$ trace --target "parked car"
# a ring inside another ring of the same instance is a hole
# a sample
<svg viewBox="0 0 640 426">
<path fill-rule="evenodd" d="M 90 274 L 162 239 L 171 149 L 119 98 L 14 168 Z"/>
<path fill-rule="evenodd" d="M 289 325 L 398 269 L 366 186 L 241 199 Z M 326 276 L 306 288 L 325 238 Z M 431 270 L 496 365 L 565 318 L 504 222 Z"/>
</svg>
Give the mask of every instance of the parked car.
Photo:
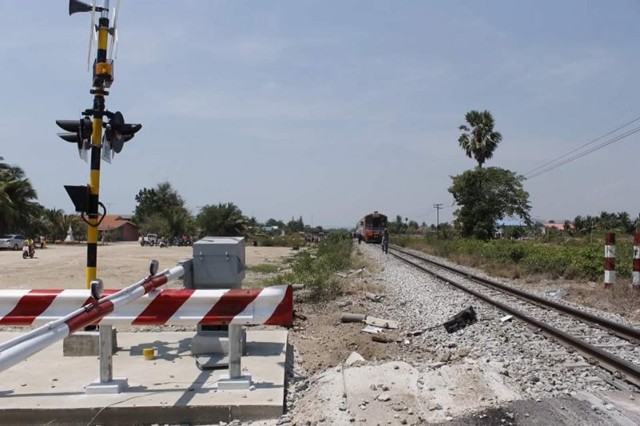
<svg viewBox="0 0 640 426">
<path fill-rule="evenodd" d="M 141 237 L 140 242 L 141 246 L 146 246 L 144 245 L 153 246 L 159 244 L 159 239 L 157 235 L 158 234 L 147 234 L 147 236 Z"/>
<path fill-rule="evenodd" d="M 21 250 L 23 247 L 25 239 L 25 236 L 14 234 L 10 234 L 6 235 L 0 235 L 0 249 L 6 249 Z"/>
</svg>

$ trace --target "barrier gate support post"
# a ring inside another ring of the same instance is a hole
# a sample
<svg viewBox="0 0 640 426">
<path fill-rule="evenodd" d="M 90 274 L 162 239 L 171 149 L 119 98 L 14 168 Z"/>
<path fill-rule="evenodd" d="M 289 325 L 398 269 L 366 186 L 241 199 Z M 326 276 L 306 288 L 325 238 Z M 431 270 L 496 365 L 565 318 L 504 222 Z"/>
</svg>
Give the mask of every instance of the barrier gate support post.
<svg viewBox="0 0 640 426">
<path fill-rule="evenodd" d="M 111 325 L 101 325 L 99 328 L 99 335 L 100 375 L 99 380 L 93 382 L 86 386 L 86 394 L 117 394 L 122 392 L 128 387 L 128 378 L 123 378 L 113 379 L 113 329 Z"/>
<path fill-rule="evenodd" d="M 248 389 L 251 385 L 251 376 L 247 375 L 243 376 L 241 370 L 241 365 L 242 345 L 241 341 L 242 337 L 242 326 L 237 324 L 230 324 L 228 330 L 229 351 L 228 356 L 229 374 L 221 377 L 218 382 L 218 390 L 235 390 Z"/>
</svg>

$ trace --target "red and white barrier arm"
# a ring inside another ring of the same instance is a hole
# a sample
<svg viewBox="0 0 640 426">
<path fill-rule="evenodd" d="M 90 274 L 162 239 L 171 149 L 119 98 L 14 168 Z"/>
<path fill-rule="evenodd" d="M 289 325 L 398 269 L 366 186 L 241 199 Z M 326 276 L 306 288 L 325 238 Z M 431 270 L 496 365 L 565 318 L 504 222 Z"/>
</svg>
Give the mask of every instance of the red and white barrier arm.
<svg viewBox="0 0 640 426">
<path fill-rule="evenodd" d="M 100 319 L 114 311 L 116 307 L 127 304 L 157 288 L 169 281 L 179 278 L 184 274 L 183 266 L 178 266 L 159 273 L 154 276 L 142 280 L 126 288 L 102 298 L 98 301 L 84 306 L 60 318 L 50 322 L 30 332 L 0 344 L 0 371 L 3 371 L 36 353 L 48 346 L 89 325 L 96 324 Z"/>
<path fill-rule="evenodd" d="M 283 285 L 257 289 L 179 290 L 164 289 L 153 291 L 124 305 L 118 305 L 107 315 L 95 323 L 99 324 L 119 326 L 144 325 L 220 325 L 232 324 L 247 325 L 275 325 L 290 326 L 293 320 L 293 294 L 291 286 Z M 89 290 L 0 290 L 0 325 L 10 325 L 37 326 L 60 318 L 92 301 Z M 104 294 L 113 294 L 117 290 L 105 290 Z"/>
</svg>

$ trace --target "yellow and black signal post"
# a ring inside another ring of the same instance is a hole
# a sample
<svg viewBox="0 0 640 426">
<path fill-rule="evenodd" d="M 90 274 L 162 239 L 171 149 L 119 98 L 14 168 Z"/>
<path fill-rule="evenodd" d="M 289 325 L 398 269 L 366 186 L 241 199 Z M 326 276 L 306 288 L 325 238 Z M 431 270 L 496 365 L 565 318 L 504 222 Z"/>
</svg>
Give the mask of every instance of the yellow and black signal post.
<svg viewBox="0 0 640 426">
<path fill-rule="evenodd" d="M 107 63 L 107 52 L 109 24 L 108 10 L 102 12 L 98 24 L 98 38 L 96 60 L 94 68 L 93 88 L 90 92 L 94 95 L 93 110 L 93 129 L 91 141 L 90 172 L 90 177 L 88 206 L 87 251 L 86 278 L 86 285 L 89 289 L 91 281 L 95 281 L 97 274 L 98 213 L 100 182 L 100 176 L 103 118 L 105 114 L 105 97 L 109 94 L 105 87 L 113 81 L 111 64 Z"/>
<path fill-rule="evenodd" d="M 109 95 L 108 89 L 113 81 L 113 62 L 107 58 L 108 41 L 110 32 L 116 29 L 109 29 L 109 0 L 103 0 L 103 7 L 95 7 L 95 11 L 100 12 L 97 28 L 98 40 L 96 57 L 93 68 L 93 76 L 91 93 L 94 97 L 92 108 L 85 110 L 82 114 L 86 117 L 92 117 L 91 126 L 89 130 L 89 118 L 78 120 L 60 120 L 56 121 L 59 126 L 70 133 L 57 134 L 64 140 L 76 143 L 81 153 L 90 147 L 90 182 L 88 186 L 65 186 L 74 204 L 76 211 L 81 212 L 83 218 L 88 225 L 87 237 L 86 287 L 90 289 L 90 283 L 97 277 L 97 253 L 98 227 L 106 212 L 104 205 L 99 201 L 100 181 L 100 171 L 102 152 L 102 139 L 103 127 L 107 127 L 106 136 L 107 142 L 115 147 L 114 152 L 120 152 L 123 143 L 131 139 L 136 132 L 141 129 L 141 124 L 126 124 L 120 112 L 112 113 L 105 108 L 105 97 Z M 93 6 L 85 4 L 78 0 L 70 0 L 69 13 L 93 11 Z M 105 117 L 109 120 L 108 125 L 104 125 Z M 99 212 L 98 207 L 102 207 L 102 218 Z"/>
</svg>

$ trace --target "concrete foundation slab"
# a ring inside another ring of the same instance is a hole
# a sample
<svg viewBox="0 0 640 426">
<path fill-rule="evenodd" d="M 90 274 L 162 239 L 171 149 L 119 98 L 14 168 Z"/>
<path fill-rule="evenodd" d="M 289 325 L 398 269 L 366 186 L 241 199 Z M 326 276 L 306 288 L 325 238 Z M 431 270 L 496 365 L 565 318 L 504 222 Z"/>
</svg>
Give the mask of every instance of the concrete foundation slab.
<svg viewBox="0 0 640 426">
<path fill-rule="evenodd" d="M 118 342 L 121 349 L 113 357 L 114 377 L 128 378 L 128 387 L 119 394 L 93 394 L 86 392 L 86 388 L 99 374 L 99 357 L 79 357 L 63 356 L 62 342 L 57 343 L 7 370 L 0 373 L 0 416 L 3 424 L 93 424 L 112 425 L 184 423 L 209 424 L 236 419 L 244 421 L 279 417 L 283 413 L 285 369 L 287 349 L 287 330 L 247 331 L 247 355 L 242 357 L 242 375 L 251 375 L 254 390 L 220 390 L 218 382 L 229 370 L 199 370 L 190 352 L 190 341 L 196 332 L 118 333 Z M 143 348 L 155 347 L 156 355 L 153 360 L 144 359 Z M 1 332 L 0 342 L 9 340 L 20 333 Z"/>
</svg>

